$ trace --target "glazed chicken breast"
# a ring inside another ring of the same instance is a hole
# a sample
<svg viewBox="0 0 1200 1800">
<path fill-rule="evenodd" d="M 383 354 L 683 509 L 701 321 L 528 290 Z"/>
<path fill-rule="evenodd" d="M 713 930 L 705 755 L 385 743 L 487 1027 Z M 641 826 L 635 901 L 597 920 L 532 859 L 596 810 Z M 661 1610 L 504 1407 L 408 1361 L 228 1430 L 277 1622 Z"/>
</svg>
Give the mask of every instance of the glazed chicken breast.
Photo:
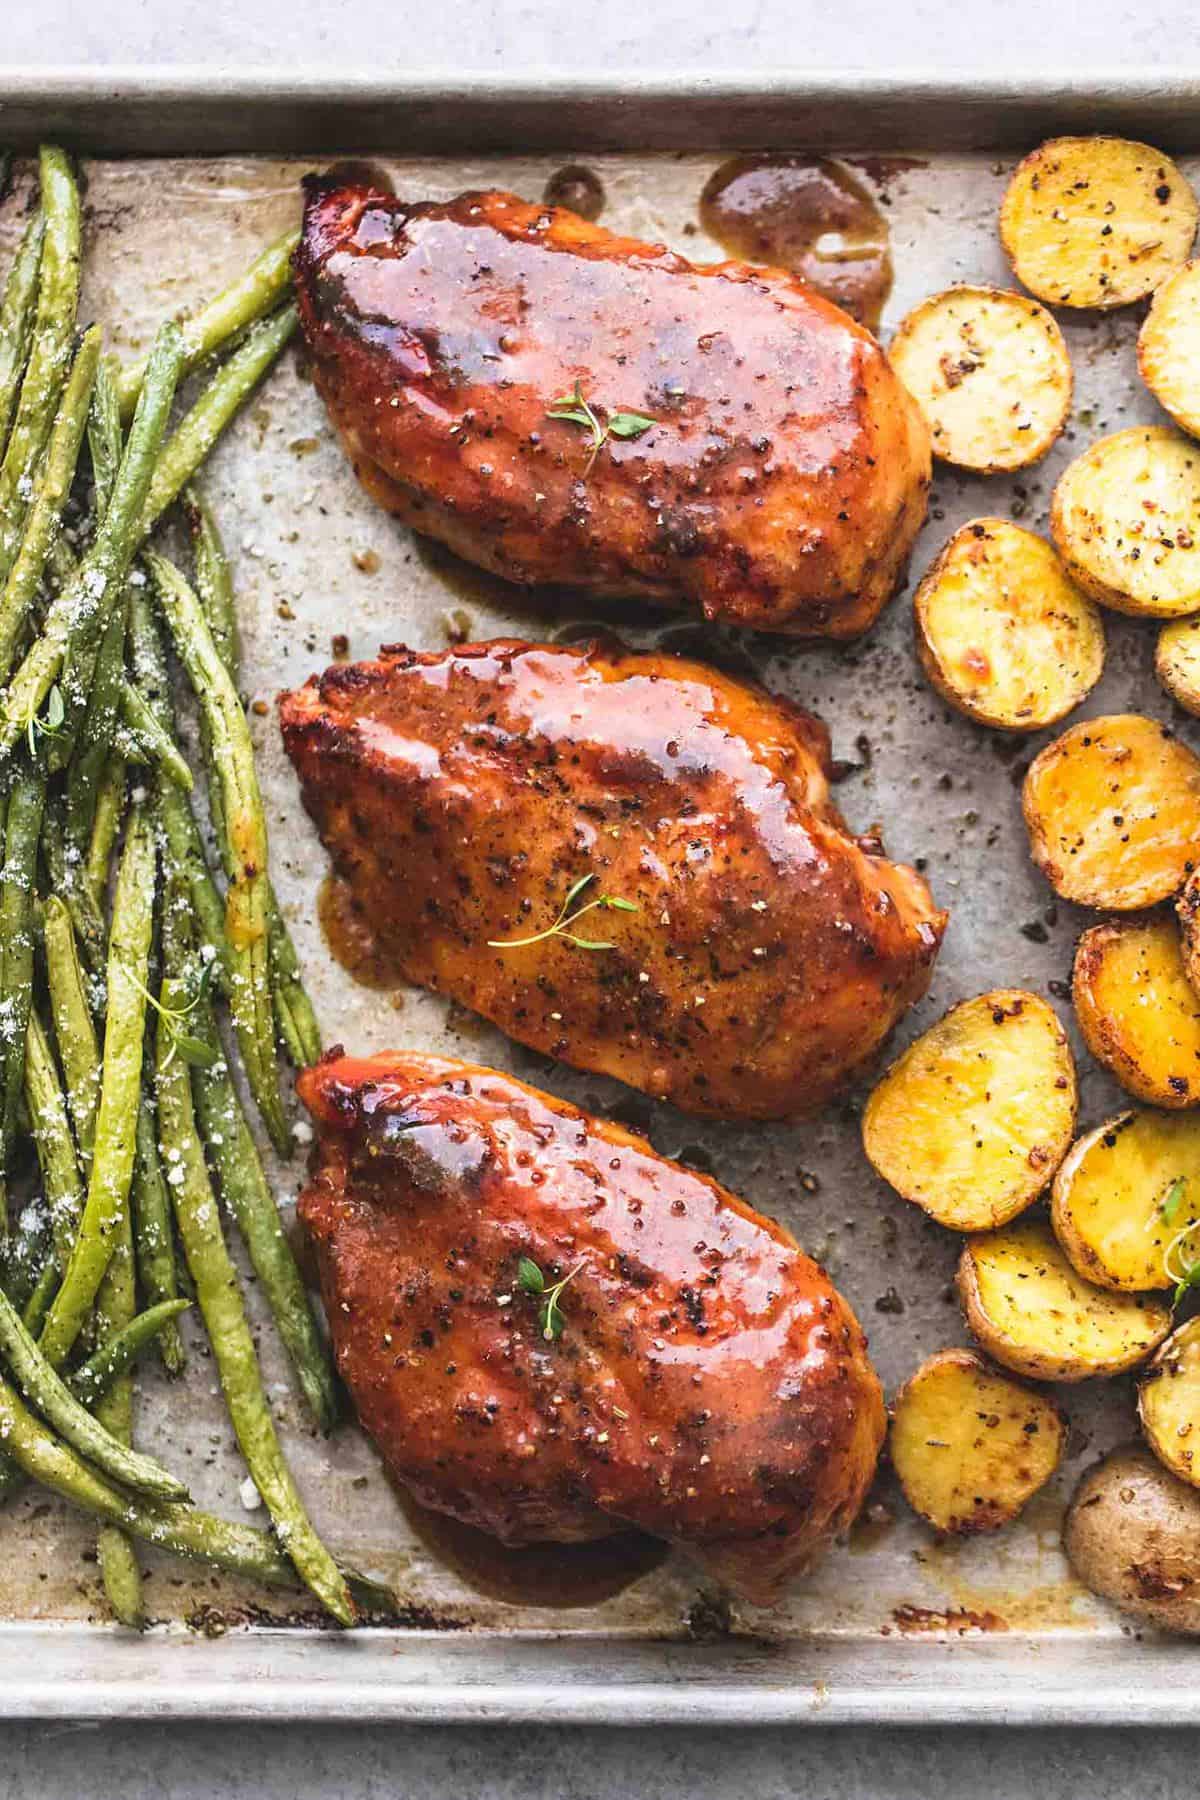
<svg viewBox="0 0 1200 1800">
<path fill-rule="evenodd" d="M 618 236 L 563 209 L 528 204 L 506 192 L 468 193 L 448 203 L 411 203 L 374 188 L 309 180 L 302 241 L 295 257 L 297 295 L 316 380 L 363 485 L 391 512 L 471 561 L 515 583 L 563 583 L 594 591 L 699 606 L 707 617 L 787 633 L 849 639 L 868 628 L 898 584 L 925 511 L 931 455 L 925 423 L 869 332 L 789 273 L 730 262 L 698 267 L 662 246 Z"/>
<path fill-rule="evenodd" d="M 408 980 L 457 999 L 525 1044 L 584 1069 L 606 1073 L 691 1112 L 732 1119 L 788 1117 L 813 1110 L 874 1053 L 907 1007 L 925 992 L 946 921 L 919 875 L 884 858 L 877 842 L 853 838 L 829 796 L 829 737 L 819 721 L 764 690 L 694 662 L 604 642 L 564 647 L 502 640 L 431 655 L 388 649 L 374 662 L 335 667 L 281 699 L 283 739 L 300 777 L 305 802 L 365 924 Z"/>
<path fill-rule="evenodd" d="M 593 1540 L 630 1526 L 688 1548 L 716 1575 L 754 1602 L 768 1604 L 859 1511 L 884 1434 L 884 1406 L 862 1332 L 846 1302 L 785 1231 L 706 1178 L 657 1156 L 645 1141 L 494 1071 L 436 1057 L 391 1053 L 360 1061 L 336 1052 L 300 1077 L 299 1090 L 319 1130 L 313 1173 L 298 1206 L 314 1245 L 339 1368 L 365 1427 L 392 1473 L 423 1503 L 515 1544 Z"/>
</svg>

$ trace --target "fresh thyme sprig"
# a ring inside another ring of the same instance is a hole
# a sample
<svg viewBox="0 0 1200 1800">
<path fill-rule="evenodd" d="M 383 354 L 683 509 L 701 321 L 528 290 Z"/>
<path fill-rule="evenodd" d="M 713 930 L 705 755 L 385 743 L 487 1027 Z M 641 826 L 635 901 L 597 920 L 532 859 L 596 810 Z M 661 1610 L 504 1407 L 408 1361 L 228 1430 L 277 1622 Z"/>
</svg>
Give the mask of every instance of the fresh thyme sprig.
<svg viewBox="0 0 1200 1800">
<path fill-rule="evenodd" d="M 560 1304 L 560 1296 L 567 1285 L 584 1266 L 584 1259 L 577 1262 L 567 1274 L 547 1290 L 545 1277 L 538 1264 L 528 1257 L 521 1257 L 518 1264 L 518 1284 L 525 1292 L 544 1297 L 539 1313 L 539 1325 L 544 1341 L 555 1341 L 561 1336 L 565 1325 L 565 1316 Z"/>
<path fill-rule="evenodd" d="M 560 936 L 577 948 L 592 951 L 610 950 L 616 947 L 614 942 L 581 937 L 569 929 L 594 908 L 633 913 L 641 911 L 637 904 L 618 896 L 602 893 L 572 912 L 571 907 L 582 892 L 595 878 L 595 872 L 590 872 L 576 881 L 568 891 L 557 916 L 551 925 L 533 934 L 513 940 L 487 940 L 488 947 L 507 949 L 527 947 L 555 936 Z"/>
<path fill-rule="evenodd" d="M 211 1068 L 219 1058 L 211 1045 L 183 1030 L 187 1018 L 203 1000 L 213 977 L 214 963 L 209 961 L 203 965 L 195 993 L 185 1006 L 175 1007 L 166 1006 L 150 992 L 133 970 L 126 966 L 123 971 L 134 987 L 165 1023 L 172 1046 L 161 1067 L 168 1068 L 176 1055 L 191 1066 Z"/>
<path fill-rule="evenodd" d="M 54 738 L 61 730 L 65 721 L 65 705 L 60 687 L 56 682 L 50 688 L 47 696 L 45 716 L 39 717 L 31 710 L 26 720 L 26 736 L 31 757 L 36 757 L 38 737 Z"/>
<path fill-rule="evenodd" d="M 594 406 L 584 396 L 580 381 L 577 377 L 571 393 L 559 396 L 547 412 L 546 417 L 576 425 L 591 433 L 592 447 L 584 473 L 589 473 L 606 441 L 611 437 L 628 440 L 639 437 L 657 422 L 653 419 L 639 413 L 599 408 L 604 415 L 603 421 Z"/>
<path fill-rule="evenodd" d="M 1200 1221 L 1193 1218 L 1172 1237 L 1163 1254 L 1162 1264 L 1164 1273 L 1169 1281 L 1176 1286 L 1171 1306 L 1177 1307 L 1189 1290 L 1200 1283 L 1200 1256 L 1188 1262 L 1183 1261 L 1184 1248 L 1200 1226 Z M 1186 1197 L 1187 1179 L 1181 1176 L 1175 1178 L 1168 1187 L 1159 1206 L 1159 1214 L 1165 1224 L 1172 1225 Z"/>
</svg>

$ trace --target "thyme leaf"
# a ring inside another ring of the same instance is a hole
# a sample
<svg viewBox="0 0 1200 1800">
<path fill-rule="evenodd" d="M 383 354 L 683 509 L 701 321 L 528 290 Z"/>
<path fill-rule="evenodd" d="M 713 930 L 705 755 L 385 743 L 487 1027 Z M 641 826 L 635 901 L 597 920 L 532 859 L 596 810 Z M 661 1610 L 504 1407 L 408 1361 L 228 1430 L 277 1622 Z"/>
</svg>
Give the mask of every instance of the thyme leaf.
<svg viewBox="0 0 1200 1800">
<path fill-rule="evenodd" d="M 1184 1176 L 1178 1176 L 1167 1187 L 1159 1207 L 1160 1217 L 1165 1224 L 1172 1224 L 1183 1202 L 1188 1182 Z"/>
<path fill-rule="evenodd" d="M 546 1294 L 539 1316 L 539 1324 L 544 1341 L 555 1341 L 561 1336 L 565 1326 L 565 1316 L 560 1304 L 560 1296 L 567 1285 L 585 1265 L 581 1259 Z"/>
<path fill-rule="evenodd" d="M 605 415 L 603 421 L 596 409 L 584 396 L 580 380 L 576 378 L 571 393 L 559 396 L 547 411 L 546 417 L 575 425 L 589 432 L 591 439 L 591 448 L 585 472 L 589 473 L 606 441 L 611 437 L 627 440 L 639 437 L 657 422 L 652 418 L 632 411 L 599 409 Z"/>
<path fill-rule="evenodd" d="M 487 940 L 487 947 L 506 949 L 528 947 L 556 936 L 561 937 L 577 948 L 589 951 L 611 950 L 617 946 L 611 941 L 594 939 L 578 935 L 571 928 L 587 914 L 596 909 L 633 913 L 641 911 L 639 905 L 622 897 L 603 892 L 571 911 L 582 892 L 596 879 L 594 872 L 589 872 L 572 884 L 563 901 L 557 916 L 550 925 L 535 933 L 513 940 Z"/>
<path fill-rule="evenodd" d="M 523 1257 L 519 1259 L 517 1276 L 518 1284 L 523 1291 L 540 1295 L 545 1289 L 545 1278 L 539 1266 L 531 1258 Z"/>
</svg>

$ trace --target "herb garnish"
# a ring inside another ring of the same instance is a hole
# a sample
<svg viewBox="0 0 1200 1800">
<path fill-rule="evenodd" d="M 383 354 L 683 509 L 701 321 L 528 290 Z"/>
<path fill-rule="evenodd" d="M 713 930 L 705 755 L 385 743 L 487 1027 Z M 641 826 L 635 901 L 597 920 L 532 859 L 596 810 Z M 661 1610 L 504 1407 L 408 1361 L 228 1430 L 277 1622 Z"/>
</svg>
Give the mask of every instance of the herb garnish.
<svg viewBox="0 0 1200 1800">
<path fill-rule="evenodd" d="M 1168 1186 L 1159 1207 L 1160 1216 L 1165 1224 L 1171 1224 L 1179 1212 L 1186 1190 L 1187 1182 L 1185 1177 L 1179 1175 Z"/>
<path fill-rule="evenodd" d="M 592 446 L 585 472 L 589 473 L 601 449 L 610 437 L 629 440 L 639 437 L 658 421 L 639 413 L 599 408 L 604 417 L 602 421 L 593 405 L 584 397 L 580 381 L 577 377 L 571 393 L 559 396 L 547 412 L 546 417 L 577 425 L 591 433 Z"/>
<path fill-rule="evenodd" d="M 544 1297 L 539 1313 L 539 1326 L 545 1341 L 553 1341 L 561 1337 L 565 1324 L 565 1316 L 559 1303 L 560 1297 L 565 1287 L 584 1266 L 582 1259 L 553 1286 L 547 1289 L 544 1275 L 537 1263 L 524 1256 L 518 1262 L 517 1284 L 526 1292 Z"/>
<path fill-rule="evenodd" d="M 597 908 L 632 913 L 640 912 L 640 906 L 618 896 L 602 893 L 572 912 L 571 907 L 580 894 L 596 877 L 592 871 L 577 880 L 568 891 L 557 916 L 551 925 L 531 935 L 513 940 L 487 940 L 488 947 L 509 948 L 527 947 L 558 935 L 578 948 L 591 951 L 611 950 L 617 946 L 612 942 L 581 937 L 570 929 L 589 912 Z"/>
<path fill-rule="evenodd" d="M 154 1009 L 167 1028 L 171 1047 L 162 1065 L 163 1069 L 168 1068 L 177 1054 L 189 1065 L 202 1068 L 212 1068 L 218 1060 L 218 1052 L 208 1043 L 185 1032 L 183 1027 L 188 1017 L 203 1000 L 213 978 L 215 957 L 203 964 L 195 993 L 186 1004 L 176 1007 L 168 1006 L 153 995 L 131 968 L 124 966 L 124 973 L 147 1003 Z"/>
<path fill-rule="evenodd" d="M 26 735 L 31 757 L 36 757 L 38 736 L 53 737 L 59 733 L 65 721 L 65 706 L 60 686 L 56 683 L 49 689 L 45 716 L 40 718 L 31 709 L 26 721 Z"/>
</svg>

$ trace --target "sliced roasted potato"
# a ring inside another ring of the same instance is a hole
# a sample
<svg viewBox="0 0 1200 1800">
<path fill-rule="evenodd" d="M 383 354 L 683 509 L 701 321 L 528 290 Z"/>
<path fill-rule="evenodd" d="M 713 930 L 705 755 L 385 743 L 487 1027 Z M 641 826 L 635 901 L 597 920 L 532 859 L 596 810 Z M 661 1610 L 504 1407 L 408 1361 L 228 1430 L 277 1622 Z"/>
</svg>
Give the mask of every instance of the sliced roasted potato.
<svg viewBox="0 0 1200 1800">
<path fill-rule="evenodd" d="M 1200 611 L 1200 445 L 1166 426 L 1137 426 L 1100 439 L 1068 466 L 1053 490 L 1050 531 L 1070 575 L 1095 600 L 1121 612 L 1164 619 Z"/>
<path fill-rule="evenodd" d="M 1076 903 L 1118 911 L 1142 910 L 1174 895 L 1200 861 L 1200 759 L 1163 725 L 1140 715 L 1126 714 L 1086 720 L 1072 727 L 1041 751 L 1030 767 L 1023 787 L 1023 809 L 1034 861 L 1061 896 Z"/>
<path fill-rule="evenodd" d="M 871 1094 L 863 1115 L 863 1146 L 873 1166 L 897 1191 L 942 1224 L 963 1231 L 987 1230 L 1005 1223 L 1029 1205 L 1045 1187 L 1070 1144 L 1077 1098 L 1074 1066 L 1065 1033 L 1054 1011 L 1037 995 L 1016 990 L 998 990 L 958 1004 L 901 1055 Z"/>
<path fill-rule="evenodd" d="M 964 1247 L 957 1270 L 958 1290 L 969 1327 L 982 1346 L 998 1363 L 1019 1374 L 1049 1381 L 1068 1382 L 1121 1373 L 1142 1363 L 1171 1329 L 1171 1308 L 1157 1299 L 1114 1294 L 1083 1280 L 1068 1261 L 1049 1226 L 1040 1219 L 1021 1219 L 993 1233 L 972 1237 Z"/>
<path fill-rule="evenodd" d="M 1179 1232 L 1200 1226 L 1200 1121 L 1185 1116 L 1131 1110 L 1108 1120 L 1078 1140 L 1055 1175 L 1050 1219 L 1055 1233 L 1070 1262 L 1083 1277 L 1106 1288 L 1136 1293 L 1175 1285 L 1163 1265 L 1167 1250 Z"/>
<path fill-rule="evenodd" d="M 1156 673 L 1163 686 L 1177 704 L 1194 714 L 1200 715 L 1200 615 L 1177 620 L 1164 626 L 1158 636 L 1155 664 Z"/>
<path fill-rule="evenodd" d="M 1056 722 L 1077 705 L 1101 676 L 1105 652 L 1104 628 L 1097 608 L 1068 578 L 1053 548 L 1045 540 L 1002 518 L 980 518 L 956 531 L 922 580 L 913 602 L 917 647 L 926 674 L 939 693 L 968 717 L 1000 730 L 1034 730 Z"/>
<path fill-rule="evenodd" d="M 1200 998 L 1185 975 L 1179 930 L 1170 915 L 1102 923 L 1083 933 L 1077 947 L 1073 977 L 1073 996 L 1079 1027 L 1090 1051 L 1136 1098 L 1171 1110 L 1200 1104 Z"/>
<path fill-rule="evenodd" d="M 1138 1411 L 1145 1436 L 1153 1452 L 1172 1473 L 1193 1486 L 1200 1486 L 1200 1316 L 1190 1319 L 1171 1334 L 1141 1378 L 1138 1396 Z"/>
<path fill-rule="evenodd" d="M 1067 1421 L 1048 1396 L 1031 1389 L 988 1365 L 981 1357 L 966 1349 L 943 1349 L 928 1358 L 902 1388 L 893 1405 L 889 1444 L 892 1463 L 910 1506 L 942 1533 L 968 1534 L 994 1529 L 1011 1521 L 1056 1469 L 1065 1443 Z"/>
<path fill-rule="evenodd" d="M 1055 319 L 1033 300 L 1010 290 L 963 285 L 927 298 L 904 318 L 891 343 L 888 356 L 898 376 L 918 404 L 929 427 L 934 455 L 951 464 L 982 472 L 1000 472 L 1026 467 L 1046 454 L 1063 429 L 1071 405 L 1073 378 L 1067 348 Z"/>
<path fill-rule="evenodd" d="M 1147 1623 L 1178 1633 L 1200 1634 L 1200 1493 L 1168 1473 L 1143 1446 L 1119 1448 L 1084 1474 L 1076 1490 L 1064 1524 L 1063 1547 L 1076 1576 L 1090 1590 Z"/>
<path fill-rule="evenodd" d="M 1140 373 L 1156 399 L 1183 430 L 1200 437 L 1200 259 L 1186 263 L 1158 287 L 1138 338 L 1137 353 Z"/>
<path fill-rule="evenodd" d="M 1188 258 L 1197 227 L 1197 201 L 1174 161 L 1143 143 L 1118 138 L 1096 136 L 1053 138 L 1022 160 L 1011 178 L 1000 211 L 1000 236 L 1019 280 L 1047 303 L 1078 308 L 1114 308 L 1145 297 Z"/>
</svg>

